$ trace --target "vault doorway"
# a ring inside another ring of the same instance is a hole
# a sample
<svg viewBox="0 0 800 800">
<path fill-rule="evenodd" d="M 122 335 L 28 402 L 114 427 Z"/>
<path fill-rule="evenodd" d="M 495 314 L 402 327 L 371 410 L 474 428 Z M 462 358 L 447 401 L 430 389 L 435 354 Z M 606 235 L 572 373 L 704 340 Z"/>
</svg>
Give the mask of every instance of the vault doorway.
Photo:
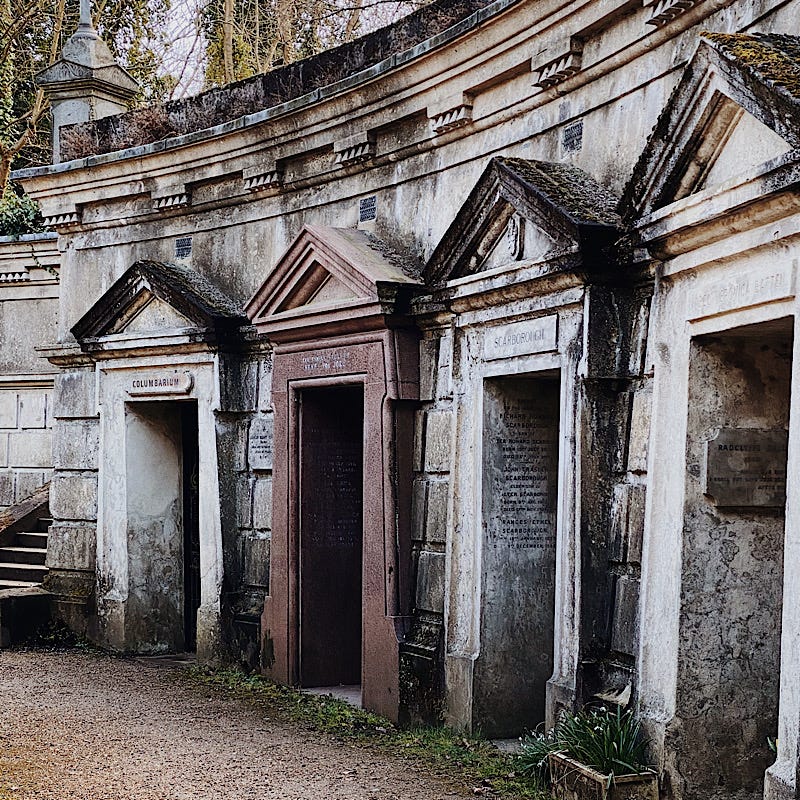
<svg viewBox="0 0 800 800">
<path fill-rule="evenodd" d="M 757 800 L 763 796 L 765 771 L 775 758 L 768 741 L 777 737 L 780 663 L 787 448 L 792 362 L 792 320 L 787 318 L 694 338 L 690 355 L 677 690 L 675 724 L 668 729 L 667 743 L 680 777 L 677 795 L 685 800 Z"/>
<path fill-rule="evenodd" d="M 305 389 L 300 394 L 299 581 L 299 680 L 302 687 L 356 686 L 361 684 L 362 658 L 362 599 L 364 444 L 364 395 L 362 386 Z"/>
<path fill-rule="evenodd" d="M 547 681 L 552 677 L 554 660 L 555 590 L 560 400 L 560 382 L 557 372 L 534 377 L 506 377 L 487 379 L 484 384 L 482 523 L 480 652 L 474 667 L 473 721 L 488 737 L 513 737 L 544 722 Z"/>
<path fill-rule="evenodd" d="M 126 408 L 126 499 L 128 570 L 128 616 L 136 631 L 137 650 L 144 652 L 180 652 L 197 650 L 197 613 L 200 606 L 199 473 L 197 403 L 189 401 L 147 401 L 127 403 Z"/>
</svg>

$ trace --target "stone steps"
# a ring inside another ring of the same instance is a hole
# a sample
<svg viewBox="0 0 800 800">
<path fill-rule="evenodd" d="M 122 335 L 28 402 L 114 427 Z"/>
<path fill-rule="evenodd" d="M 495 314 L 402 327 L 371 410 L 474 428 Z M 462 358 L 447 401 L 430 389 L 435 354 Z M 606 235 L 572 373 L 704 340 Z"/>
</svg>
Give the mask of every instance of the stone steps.
<svg viewBox="0 0 800 800">
<path fill-rule="evenodd" d="M 41 584 L 47 572 L 46 562 L 49 526 L 52 522 L 49 512 L 48 501 L 48 487 L 44 486 L 33 495 L 8 509 L 0 517 L 0 589 L 21 589 L 37 587 Z"/>
<path fill-rule="evenodd" d="M 0 547 L 0 563 L 17 563 L 44 566 L 47 552 L 46 548 L 22 546 L 11 546 L 7 547 Z"/>
<path fill-rule="evenodd" d="M 0 562 L 0 581 L 10 581 L 21 582 L 25 585 L 33 586 L 41 583 L 48 570 L 44 565 L 19 562 Z"/>
</svg>

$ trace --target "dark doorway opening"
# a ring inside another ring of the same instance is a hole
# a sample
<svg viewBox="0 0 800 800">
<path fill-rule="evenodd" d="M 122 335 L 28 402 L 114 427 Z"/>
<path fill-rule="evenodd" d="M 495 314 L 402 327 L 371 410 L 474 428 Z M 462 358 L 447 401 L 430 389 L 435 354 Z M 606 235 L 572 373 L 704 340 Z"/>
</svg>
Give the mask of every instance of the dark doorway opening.
<svg viewBox="0 0 800 800">
<path fill-rule="evenodd" d="M 194 652 L 197 648 L 197 615 L 200 605 L 200 550 L 199 527 L 199 460 L 197 403 L 188 403 L 181 406 L 183 487 L 183 519 L 184 635 L 185 651 Z"/>
<path fill-rule="evenodd" d="M 126 487 L 129 590 L 127 608 L 132 634 L 131 645 L 139 652 L 178 652 L 195 650 L 197 639 L 197 614 L 200 604 L 200 561 L 198 471 L 198 414 L 196 401 L 141 401 L 126 404 Z"/>
<path fill-rule="evenodd" d="M 300 429 L 299 624 L 299 676 L 301 686 L 309 687 L 361 684 L 362 614 L 363 483 L 364 398 L 362 386 L 309 389 L 301 393 Z"/>
</svg>

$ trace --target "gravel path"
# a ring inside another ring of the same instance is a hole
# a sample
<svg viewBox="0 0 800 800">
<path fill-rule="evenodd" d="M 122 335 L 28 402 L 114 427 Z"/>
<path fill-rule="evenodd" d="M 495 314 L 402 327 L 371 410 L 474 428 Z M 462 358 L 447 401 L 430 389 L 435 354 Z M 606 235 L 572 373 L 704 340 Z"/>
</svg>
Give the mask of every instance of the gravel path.
<svg viewBox="0 0 800 800">
<path fill-rule="evenodd" d="M 74 652 L 63 653 L 0 651 L 0 798 L 62 800 L 250 800 L 438 800 L 467 796 L 398 760 L 390 760 L 368 748 L 344 744 L 269 718 L 241 702 L 212 695 L 205 689 L 174 681 L 170 669 L 161 664 Z"/>
</svg>

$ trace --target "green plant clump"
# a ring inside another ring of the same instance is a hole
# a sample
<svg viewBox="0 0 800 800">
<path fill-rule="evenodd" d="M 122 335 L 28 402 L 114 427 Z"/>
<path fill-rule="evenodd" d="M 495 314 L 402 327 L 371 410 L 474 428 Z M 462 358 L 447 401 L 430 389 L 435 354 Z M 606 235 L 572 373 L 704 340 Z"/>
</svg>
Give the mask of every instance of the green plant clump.
<svg viewBox="0 0 800 800">
<path fill-rule="evenodd" d="M 647 769 L 646 754 L 648 743 L 642 735 L 639 723 L 630 711 L 623 711 L 619 708 L 613 711 L 598 709 L 586 709 L 575 714 L 563 713 L 554 727 L 549 731 L 532 733 L 523 738 L 517 769 L 524 774 L 535 776 L 544 781 L 548 780 L 548 755 L 553 752 L 559 752 L 605 775 L 638 774 Z"/>
<path fill-rule="evenodd" d="M 9 187 L 0 199 L 0 236 L 17 237 L 24 234 L 40 232 L 46 229 L 37 203 L 27 195 L 17 193 Z"/>
</svg>

